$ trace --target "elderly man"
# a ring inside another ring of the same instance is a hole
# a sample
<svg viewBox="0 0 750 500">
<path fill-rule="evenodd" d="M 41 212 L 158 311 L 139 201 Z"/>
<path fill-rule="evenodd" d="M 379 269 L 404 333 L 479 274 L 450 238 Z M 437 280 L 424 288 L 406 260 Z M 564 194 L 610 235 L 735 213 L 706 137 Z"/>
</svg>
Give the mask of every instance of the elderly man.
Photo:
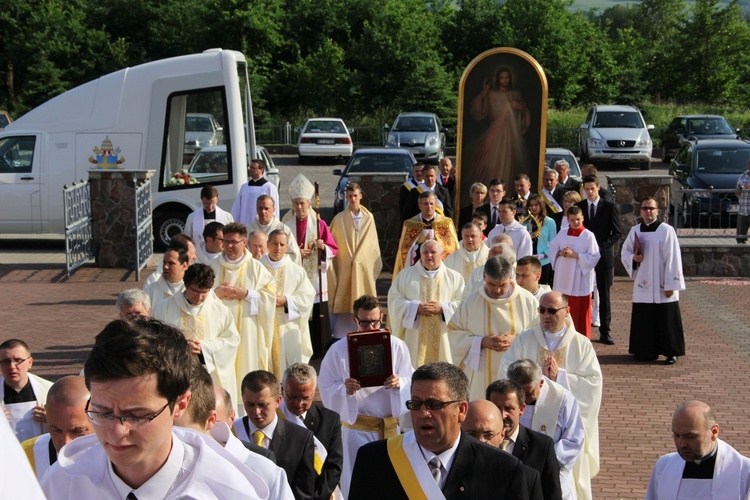
<svg viewBox="0 0 750 500">
<path fill-rule="evenodd" d="M 531 195 L 531 184 L 528 175 L 521 173 L 514 175 L 514 187 L 516 194 L 515 202 L 516 206 L 516 213 L 515 217 L 519 220 L 524 219 L 528 216 L 528 210 L 527 208 L 529 196 Z"/>
<path fill-rule="evenodd" d="M 161 301 L 155 305 L 153 314 L 154 318 L 180 329 L 187 339 L 192 355 L 196 357 L 209 373 L 214 384 L 227 390 L 234 398 L 238 397 L 235 363 L 238 347 L 240 343 L 240 335 L 236 327 L 234 318 L 228 307 L 212 293 L 216 273 L 212 268 L 204 264 L 197 263 L 189 267 L 184 276 L 185 289 L 182 293 Z"/>
<path fill-rule="evenodd" d="M 276 296 L 275 313 L 273 321 L 273 334 L 269 370 L 280 379 L 286 366 L 299 362 L 307 362 L 313 354 L 308 319 L 312 311 L 315 292 L 303 268 L 293 262 L 287 253 L 288 241 L 286 233 L 280 229 L 271 232 L 269 241 L 270 251 L 261 258 L 261 262 L 273 277 Z"/>
<path fill-rule="evenodd" d="M 397 276 L 388 292 L 388 306 L 391 328 L 395 336 L 405 341 L 411 354 L 412 365 L 418 367 L 426 363 L 438 360 L 452 362 L 447 326 L 458 306 L 465 283 L 461 275 L 443 265 L 442 261 L 443 247 L 437 240 L 429 240 L 422 246 L 420 263 L 405 270 Z"/>
<path fill-rule="evenodd" d="M 28 372 L 32 369 L 33 360 L 29 347 L 22 339 L 9 339 L 0 344 L 0 396 L 4 406 L 4 412 L 20 442 L 42 434 L 46 431 L 45 427 L 46 417 L 45 405 L 48 391 L 53 383 Z"/>
<path fill-rule="evenodd" d="M 474 400 L 469 402 L 466 418 L 461 425 L 461 431 L 465 434 L 479 441 L 495 448 L 502 449 L 505 432 L 502 414 L 495 404 L 486 400 Z"/>
<path fill-rule="evenodd" d="M 351 312 L 354 301 L 362 295 L 377 295 L 376 281 L 382 268 L 381 254 L 375 220 L 372 214 L 361 205 L 362 195 L 361 187 L 356 183 L 349 183 L 346 187 L 347 208 L 335 216 L 331 224 L 331 233 L 339 249 L 328 274 L 330 295 L 329 304 L 333 318 L 333 337 L 342 338 L 349 332 L 356 331 L 357 327 L 351 320 Z"/>
<path fill-rule="evenodd" d="M 447 189 L 451 200 L 453 200 L 455 196 L 455 187 L 456 183 L 455 178 L 455 173 L 451 159 L 447 157 L 440 159 L 439 166 L 440 175 L 438 177 L 438 184 Z"/>
<path fill-rule="evenodd" d="M 516 457 L 526 465 L 538 471 L 540 476 L 544 499 L 562 499 L 560 480 L 560 467 L 554 451 L 554 443 L 550 437 L 532 430 L 520 424 L 520 419 L 526 408 L 524 393 L 520 385 L 508 380 L 497 380 L 489 385 L 486 389 L 485 395 L 486 399 L 496 405 L 502 415 L 505 434 L 502 449 Z"/>
<path fill-rule="evenodd" d="M 448 189 L 437 183 L 437 174 L 435 165 L 425 165 L 422 170 L 423 181 L 414 189 L 410 192 L 405 207 L 405 211 L 401 216 L 405 220 L 418 214 L 422 210 L 418 205 L 420 195 L 425 192 L 433 192 L 436 197 L 436 212 L 448 218 L 452 218 L 453 214 L 453 202 Z"/>
<path fill-rule="evenodd" d="M 274 184 L 264 177 L 265 167 L 265 161 L 253 158 L 248 165 L 248 183 L 242 186 L 239 194 L 235 200 L 231 212 L 234 220 L 249 227 L 256 217 L 256 203 L 259 197 L 263 195 L 271 196 L 275 202 L 275 216 L 279 219 L 279 196 L 277 188 Z"/>
<path fill-rule="evenodd" d="M 517 261 L 515 272 L 515 279 L 518 285 L 522 287 L 531 293 L 537 301 L 545 294 L 551 290 L 549 285 L 539 283 L 542 272 L 542 265 L 538 258 L 534 256 L 525 256 Z"/>
<path fill-rule="evenodd" d="M 482 241 L 482 232 L 478 225 L 472 222 L 468 222 L 462 228 L 462 238 L 458 249 L 447 257 L 444 264 L 449 268 L 461 274 L 465 281 L 467 281 L 475 269 L 483 266 L 488 257 L 490 249 Z"/>
<path fill-rule="evenodd" d="M 266 195 L 260 195 L 257 201 L 257 216 L 248 227 L 248 232 L 262 231 L 269 235 L 273 231 L 279 229 L 284 231 L 287 235 L 289 241 L 287 252 L 294 263 L 301 265 L 302 262 L 299 248 L 294 235 L 290 227 L 280 221 L 275 215 L 275 202 L 272 196 Z"/>
<path fill-rule="evenodd" d="M 674 413 L 672 420 L 672 433 L 677 452 L 661 456 L 654 467 L 647 489 L 646 500 L 675 500 L 683 498 L 729 499 L 744 499 L 750 497 L 750 459 L 742 455 L 727 443 L 718 438 L 719 428 L 714 411 L 705 403 L 693 400 L 681 404 Z"/>
<path fill-rule="evenodd" d="M 214 261 L 211 266 L 216 276 L 213 286 L 215 294 L 231 312 L 240 335 L 236 366 L 237 383 L 235 387 L 239 387 L 243 376 L 250 371 L 260 368 L 267 368 L 270 363 L 271 350 L 273 335 L 273 322 L 276 294 L 272 276 L 260 262 L 254 259 L 246 249 L 247 233 L 245 226 L 239 223 L 232 223 L 224 226 L 224 246 L 222 256 Z M 241 414 L 243 408 L 238 404 Z"/>
<path fill-rule="evenodd" d="M 665 364 L 675 364 L 677 357 L 685 354 L 685 344 L 679 302 L 679 292 L 685 288 L 679 242 L 674 229 L 669 225 L 658 220 L 659 210 L 657 200 L 651 197 L 645 197 L 641 202 L 640 210 L 643 222 L 639 225 L 633 226 L 621 250 L 621 260 L 630 277 L 634 280 L 630 334 L 629 352 L 640 360 L 654 360 L 660 355 L 666 356 Z"/>
<path fill-rule="evenodd" d="M 181 293 L 184 289 L 183 278 L 185 272 L 190 264 L 190 260 L 187 251 L 180 249 L 168 248 L 163 257 L 163 262 L 162 273 L 156 281 L 150 284 L 144 285 L 144 291 L 148 294 L 151 304 L 155 306 L 159 301 Z"/>
<path fill-rule="evenodd" d="M 188 215 L 185 225 L 184 233 L 194 241 L 197 250 L 205 240 L 203 235 L 205 226 L 213 222 L 217 222 L 224 225 L 235 221 L 232 214 L 221 209 L 218 205 L 219 194 L 217 189 L 213 186 L 207 185 L 201 189 L 200 195 L 202 206 Z"/>
<path fill-rule="evenodd" d="M 255 260 L 259 260 L 268 253 L 268 235 L 263 231 L 256 231 L 248 232 L 247 247 L 249 252 Z"/>
<path fill-rule="evenodd" d="M 580 406 L 586 438 L 583 452 L 574 466 L 577 499 L 592 499 L 590 481 L 599 472 L 599 443 L 598 420 L 602 394 L 603 377 L 596 354 L 590 340 L 576 331 L 570 318 L 570 311 L 566 297 L 562 293 L 554 291 L 546 294 L 540 299 L 539 311 L 541 319 L 541 323 L 519 335 L 504 356 L 497 374 L 497 379 L 504 378 L 511 363 L 521 359 L 531 359 L 537 361 L 542 367 L 543 374 L 549 379 L 557 382 L 572 393 Z"/>
<path fill-rule="evenodd" d="M 520 385 L 524 391 L 526 408 L 521 416 L 520 422 L 522 426 L 553 438 L 555 454 L 560 467 L 560 485 L 564 499 L 575 498 L 575 482 L 573 474 L 573 468 L 584 446 L 585 433 L 578 403 L 570 392 L 557 383 L 543 376 L 541 367 L 532 360 L 522 359 L 510 364 L 507 373 L 508 379 Z"/>
<path fill-rule="evenodd" d="M 544 186 L 540 194 L 545 202 L 547 214 L 556 222 L 557 231 L 560 231 L 562 220 L 564 216 L 563 201 L 563 196 L 567 190 L 558 184 L 558 174 L 557 170 L 546 168 L 543 174 L 543 184 Z"/>
<path fill-rule="evenodd" d="M 313 367 L 304 363 L 296 363 L 289 366 L 284 372 L 282 383 L 282 401 L 279 407 L 279 416 L 307 429 L 314 433 L 315 457 L 314 463 L 316 474 L 314 499 L 319 500 L 329 500 L 337 488 L 341 476 L 343 463 L 341 422 L 338 414 L 334 411 L 324 408 L 320 402 L 314 402 L 317 375 Z"/>
<path fill-rule="evenodd" d="M 537 302 L 531 294 L 512 280 L 512 265 L 503 259 L 493 258 L 486 261 L 483 277 L 484 286 L 463 299 L 448 326 L 448 334 L 453 362 L 463 369 L 469 380 L 471 400 L 482 399 L 488 384 L 494 380 L 502 358 L 514 340 L 517 334 L 529 328 L 538 321 Z"/>
<path fill-rule="evenodd" d="M 420 162 L 414 164 L 412 177 L 406 180 L 404 184 L 401 187 L 399 193 L 399 214 L 401 214 L 401 223 L 403 223 L 405 219 L 402 215 L 406 212 L 405 208 L 411 191 L 416 188 L 423 181 L 422 172 L 424 164 Z"/>
<path fill-rule="evenodd" d="M 202 240 L 196 247 L 197 261 L 203 264 L 210 265 L 216 259 L 221 256 L 223 245 L 223 231 L 224 223 L 213 221 L 205 225 L 203 229 L 203 236 Z"/>
<path fill-rule="evenodd" d="M 500 234 L 493 237 L 490 247 L 487 260 L 496 257 L 500 257 L 509 263 L 515 273 L 516 257 L 516 253 L 509 235 L 505 234 Z M 471 274 L 465 284 L 463 295 L 465 297 L 472 293 L 481 289 L 484 287 L 484 266 L 479 266 Z"/>
<path fill-rule="evenodd" d="M 415 371 L 411 386 L 411 399 L 407 402 L 414 430 L 389 439 L 365 445 L 359 451 L 354 469 L 350 498 L 367 500 L 384 498 L 393 499 L 420 498 L 438 499 L 463 497 L 475 500 L 488 499 L 542 498 L 538 474 L 513 457 L 461 434 L 461 423 L 465 420 L 468 409 L 468 381 L 460 368 L 445 362 L 427 363 Z"/>
<path fill-rule="evenodd" d="M 426 192 L 419 195 L 419 207 L 420 213 L 404 222 L 394 265 L 393 279 L 395 280 L 400 271 L 417 263 L 420 258 L 420 249 L 426 241 L 435 240 L 440 242 L 444 250 L 446 258 L 458 248 L 458 240 L 453 220 L 436 212 L 436 203 L 437 199 L 434 193 Z"/>
<path fill-rule="evenodd" d="M 151 308 L 151 303 L 148 294 L 142 290 L 135 288 L 124 290 L 119 294 L 116 300 L 116 306 L 118 313 L 120 319 L 129 319 L 132 317 L 140 316 L 149 317 Z"/>
<path fill-rule="evenodd" d="M 343 340 L 334 343 L 324 358 L 320 367 L 319 388 L 321 398 L 325 407 L 335 411 L 339 414 L 343 425 L 342 433 L 343 449 L 343 469 L 341 477 L 341 488 L 344 498 L 348 496 L 351 476 L 357 451 L 363 444 L 398 435 L 399 416 L 406 411 L 405 403 L 409 397 L 409 386 L 413 370 L 409 351 L 405 343 L 395 336 L 391 336 L 390 342 L 392 369 L 393 373 L 382 386 L 362 387 L 358 381 L 350 377 L 348 342 Z M 353 307 L 353 318 L 360 331 L 373 331 L 381 328 L 383 316 L 377 296 L 365 295 L 355 301 Z"/>
<path fill-rule="evenodd" d="M 57 461 L 57 454 L 62 447 L 78 437 L 90 434 L 94 432 L 93 428 L 86 415 L 85 410 L 89 395 L 83 377 L 69 376 L 60 379 L 54 383 L 47 393 L 46 416 L 49 432 L 27 440 L 21 443 L 39 482 L 50 467 Z"/>
<path fill-rule="evenodd" d="M 554 165 L 554 169 L 558 174 L 558 185 L 562 188 L 567 190 L 578 191 L 581 185 L 577 180 L 570 176 L 570 164 L 565 160 L 558 160 Z"/>
<path fill-rule="evenodd" d="M 485 243 L 489 246 L 491 240 L 498 234 L 508 234 L 511 238 L 513 242 L 513 246 L 516 252 L 517 258 L 521 258 L 532 253 L 533 246 L 531 237 L 527 229 L 516 220 L 516 202 L 512 199 L 505 199 L 499 203 L 500 210 L 499 213 L 499 222 L 489 234 Z"/>
</svg>

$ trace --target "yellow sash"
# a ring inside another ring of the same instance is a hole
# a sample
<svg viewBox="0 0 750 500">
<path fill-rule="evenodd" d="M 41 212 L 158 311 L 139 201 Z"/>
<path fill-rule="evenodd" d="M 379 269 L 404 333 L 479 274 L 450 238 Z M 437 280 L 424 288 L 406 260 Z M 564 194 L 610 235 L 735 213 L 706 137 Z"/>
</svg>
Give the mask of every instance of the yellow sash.
<svg viewBox="0 0 750 500">
<path fill-rule="evenodd" d="M 387 449 L 389 457 L 400 482 L 405 492 L 410 500 L 428 500 L 427 496 L 422 489 L 420 484 L 412 468 L 409 460 L 403 448 L 403 441 L 404 435 L 398 435 L 387 440 Z"/>
<path fill-rule="evenodd" d="M 317 474 L 320 475 L 322 471 L 324 460 L 321 458 L 316 450 L 314 453 L 314 468 Z M 279 407 L 276 411 L 278 417 L 288 421 L 286 416 Z M 314 436 L 314 440 L 318 440 L 315 438 Z"/>
<path fill-rule="evenodd" d="M 385 439 L 393 437 L 397 435 L 398 417 L 384 417 L 382 418 L 364 415 L 359 414 L 354 424 L 350 424 L 347 422 L 342 422 L 343 426 L 354 430 L 358 430 L 368 432 L 379 432 L 379 439 Z"/>
</svg>

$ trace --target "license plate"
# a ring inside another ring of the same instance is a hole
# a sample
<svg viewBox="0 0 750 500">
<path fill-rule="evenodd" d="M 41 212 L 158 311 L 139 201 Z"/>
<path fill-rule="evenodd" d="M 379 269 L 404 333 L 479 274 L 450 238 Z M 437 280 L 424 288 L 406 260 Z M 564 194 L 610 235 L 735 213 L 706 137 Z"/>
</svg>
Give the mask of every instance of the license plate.
<svg viewBox="0 0 750 500">
<path fill-rule="evenodd" d="M 611 159 L 616 160 L 628 160 L 630 159 L 630 155 L 628 154 L 613 154 L 612 156 L 611 154 Z"/>
<path fill-rule="evenodd" d="M 739 205 L 737 204 L 731 204 L 727 206 L 727 212 L 730 213 L 738 213 L 739 211 Z"/>
<path fill-rule="evenodd" d="M 323 144 L 330 145 L 335 144 L 335 140 L 333 139 L 318 139 L 317 142 L 319 144 Z"/>
<path fill-rule="evenodd" d="M 419 149 L 410 149 L 410 152 L 415 155 L 420 154 L 421 154 L 421 150 Z"/>
</svg>

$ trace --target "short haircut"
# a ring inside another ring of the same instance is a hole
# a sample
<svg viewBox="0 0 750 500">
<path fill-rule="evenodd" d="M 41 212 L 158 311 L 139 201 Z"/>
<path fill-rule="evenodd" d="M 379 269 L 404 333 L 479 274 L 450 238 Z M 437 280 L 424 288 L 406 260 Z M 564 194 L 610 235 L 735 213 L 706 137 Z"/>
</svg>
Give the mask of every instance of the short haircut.
<svg viewBox="0 0 750 500">
<path fill-rule="evenodd" d="M 423 162 L 417 162 L 413 167 L 413 169 L 417 169 L 422 170 L 424 167 L 425 166 Z"/>
<path fill-rule="evenodd" d="M 433 239 L 428 239 L 422 244 L 422 248 L 425 248 L 427 244 L 428 245 L 437 247 L 438 250 L 442 253 L 444 253 L 444 248 L 442 244 L 439 240 Z"/>
<path fill-rule="evenodd" d="M 431 197 L 436 199 L 437 201 L 437 197 L 436 194 L 432 191 L 427 190 L 419 194 L 418 201 L 420 202 L 424 199 L 429 198 Z"/>
<path fill-rule="evenodd" d="M 266 241 L 268 241 L 269 238 L 266 232 L 260 229 L 258 229 L 251 231 L 247 236 L 248 240 L 251 240 L 255 237 L 260 237 Z"/>
<path fill-rule="evenodd" d="M 427 164 L 423 167 L 422 171 L 425 172 L 429 170 L 436 171 L 436 167 L 434 165 L 430 164 Z"/>
<path fill-rule="evenodd" d="M 511 278 L 513 270 L 511 263 L 506 259 L 500 257 L 504 254 L 504 250 L 502 255 L 490 258 L 485 262 L 484 269 L 484 274 L 491 279 L 496 280 L 505 280 Z"/>
<path fill-rule="evenodd" d="M 507 370 L 507 378 L 521 386 L 538 385 L 542 379 L 542 372 L 541 368 L 537 363 L 530 359 L 520 359 L 510 364 Z"/>
<path fill-rule="evenodd" d="M 482 232 L 480 228 L 476 223 L 472 222 L 467 222 L 462 226 L 461 231 L 462 232 L 466 230 L 470 230 L 475 229 L 480 232 Z"/>
<path fill-rule="evenodd" d="M 169 243 L 168 248 L 173 248 L 178 250 L 183 249 L 188 252 L 189 249 L 189 243 L 195 245 L 194 240 L 189 236 L 183 233 L 181 233 L 172 237 Z"/>
<path fill-rule="evenodd" d="M 220 222 L 214 221 L 209 223 L 204 227 L 203 234 L 204 239 L 210 238 L 214 239 L 217 237 L 218 231 L 223 231 L 224 225 Z"/>
<path fill-rule="evenodd" d="M 233 406 L 232 398 L 228 391 L 222 387 L 215 386 L 217 398 L 221 398 L 223 405 L 224 414 L 222 415 L 223 419 L 228 419 L 231 415 L 233 410 Z"/>
<path fill-rule="evenodd" d="M 472 215 L 472 219 L 481 219 L 486 225 L 489 221 L 489 218 L 487 214 L 483 212 L 479 211 L 475 211 Z"/>
<path fill-rule="evenodd" d="M 85 385 L 84 377 L 78 376 L 65 376 L 54 383 L 50 388 L 47 394 L 46 404 L 70 408 L 80 406 L 85 404 L 90 395 Z"/>
<path fill-rule="evenodd" d="M 588 183 L 593 182 L 598 186 L 600 185 L 599 181 L 596 175 L 587 175 L 583 177 L 582 182 L 584 184 Z"/>
<path fill-rule="evenodd" d="M 317 385 L 317 375 L 315 370 L 310 364 L 298 362 L 287 367 L 282 376 L 282 385 L 284 385 L 287 380 L 292 380 L 300 384 L 304 384 L 311 380 L 313 381 L 314 385 Z"/>
<path fill-rule="evenodd" d="M 122 291 L 118 296 L 116 300 L 116 307 L 119 311 L 126 307 L 134 307 L 139 303 L 143 304 L 145 309 L 150 310 L 151 306 L 149 294 L 140 289 L 133 288 Z"/>
<path fill-rule="evenodd" d="M 287 233 L 284 230 L 280 229 L 275 229 L 268 234 L 268 239 L 269 241 L 273 239 L 274 237 L 282 235 L 287 239 L 287 245 L 289 242 Z"/>
<path fill-rule="evenodd" d="M 569 162 L 563 159 L 556 161 L 554 165 L 555 169 L 558 166 L 563 166 L 566 170 L 570 168 Z"/>
<path fill-rule="evenodd" d="M 517 200 L 510 198 L 503 198 L 498 204 L 500 207 L 505 206 L 509 207 L 513 212 L 517 212 L 517 208 L 516 204 Z"/>
<path fill-rule="evenodd" d="M 502 244 L 506 244 L 512 246 L 512 239 L 508 234 L 504 233 L 500 233 L 492 237 L 490 244 L 490 248 L 497 248 Z"/>
<path fill-rule="evenodd" d="M 576 205 L 572 205 L 574 206 L 569 207 L 566 213 L 566 218 L 567 216 L 576 215 L 582 215 L 582 211 L 581 208 Z"/>
<path fill-rule="evenodd" d="M 486 389 L 486 399 L 491 401 L 491 395 L 494 393 L 498 393 L 504 395 L 515 393 L 518 399 L 519 406 L 523 406 L 525 403 L 525 394 L 522 387 L 516 382 L 506 379 L 493 381 Z"/>
<path fill-rule="evenodd" d="M 169 252 L 173 252 L 177 253 L 177 259 L 179 263 L 184 264 L 189 262 L 189 258 L 187 249 L 183 248 L 173 248 L 170 244 L 165 252 L 165 256 Z"/>
<path fill-rule="evenodd" d="M 251 159 L 250 162 L 250 164 L 255 163 L 261 168 L 259 169 L 265 172 L 266 168 L 265 161 L 261 159 Z"/>
<path fill-rule="evenodd" d="M 157 392 L 172 404 L 190 388 L 191 356 L 187 340 L 180 330 L 155 319 L 138 317 L 130 320 L 116 320 L 109 323 L 95 338 L 95 343 L 84 364 L 84 371 L 87 387 L 91 389 L 91 383 L 100 383 L 155 374 L 157 379 Z"/>
<path fill-rule="evenodd" d="M 460 368 L 450 363 L 439 361 L 425 364 L 421 366 L 414 371 L 412 377 L 412 387 L 416 381 L 424 380 L 431 381 L 444 381 L 449 389 L 449 396 L 452 400 L 469 401 L 469 385 L 468 378 Z"/>
<path fill-rule="evenodd" d="M 563 307 L 568 307 L 569 303 L 567 295 L 563 294 L 560 294 L 561 298 L 561 303 Z M 539 298 L 540 302 L 546 295 L 550 293 L 554 293 L 554 291 L 551 291 L 546 293 Z"/>
<path fill-rule="evenodd" d="M 20 347 L 24 348 L 28 352 L 30 353 L 30 350 L 28 344 L 22 340 L 13 338 L 15 339 L 9 339 L 0 344 L 0 350 L 8 350 Z"/>
<path fill-rule="evenodd" d="M 543 172 L 543 177 L 549 174 L 550 175 L 552 175 L 556 180 L 559 176 L 559 175 L 557 171 L 555 169 L 551 168 L 545 168 Z"/>
<path fill-rule="evenodd" d="M 215 279 L 215 273 L 211 266 L 200 263 L 195 263 L 186 270 L 183 278 L 184 286 L 186 287 L 194 286 L 200 289 L 209 289 L 213 287 Z"/>
<path fill-rule="evenodd" d="M 652 201 L 656 202 L 658 209 L 659 204 L 655 197 L 650 196 L 646 196 L 640 201 L 641 205 L 646 201 Z"/>
<path fill-rule="evenodd" d="M 540 260 L 536 257 L 532 255 L 528 255 L 523 257 L 517 261 L 517 266 L 524 266 L 529 265 L 534 272 L 538 273 L 542 271 L 542 266 Z"/>
<path fill-rule="evenodd" d="M 351 192 L 358 191 L 361 193 L 362 191 L 361 187 L 358 183 L 354 182 L 349 182 L 348 184 L 347 182 L 345 189 L 347 192 Z"/>
<path fill-rule="evenodd" d="M 256 206 L 263 201 L 269 200 L 271 201 L 273 206 L 275 207 L 275 201 L 273 197 L 267 194 L 261 194 L 256 201 Z"/>
<path fill-rule="evenodd" d="M 596 175 L 598 174 L 598 170 L 594 164 L 589 163 L 581 166 L 581 170 L 589 172 L 590 175 Z"/>
<path fill-rule="evenodd" d="M 200 196 L 203 199 L 207 199 L 209 200 L 214 198 L 218 198 L 219 193 L 215 187 L 210 185 L 206 185 L 201 189 Z"/>
<path fill-rule="evenodd" d="M 256 393 L 263 391 L 267 387 L 274 398 L 279 396 L 281 393 L 281 386 L 277 378 L 273 373 L 263 370 L 256 370 L 248 373 L 243 379 L 241 385 L 241 391 L 244 392 L 245 390 Z"/>
<path fill-rule="evenodd" d="M 237 222 L 232 222 L 225 225 L 223 230 L 224 235 L 231 234 L 238 234 L 242 238 L 246 238 L 248 234 L 247 228 L 244 224 Z"/>
<path fill-rule="evenodd" d="M 499 185 L 504 191 L 504 186 L 505 184 L 503 180 L 499 178 L 496 178 L 491 180 L 489 184 L 489 188 L 491 188 Z"/>
<path fill-rule="evenodd" d="M 572 200 L 576 202 L 580 202 L 582 199 L 580 195 L 577 191 L 566 191 L 563 196 L 563 200 L 567 199 Z"/>
<path fill-rule="evenodd" d="M 192 423 L 204 428 L 212 412 L 216 407 L 216 402 L 212 379 L 206 369 L 197 359 L 198 358 L 193 356 L 190 379 L 190 385 L 191 397 L 186 410 L 189 419 Z"/>
<path fill-rule="evenodd" d="M 356 299 L 353 304 L 353 313 L 356 315 L 359 310 L 370 311 L 374 310 L 376 308 L 380 308 L 380 303 L 377 297 L 370 295 L 365 294 Z"/>
<path fill-rule="evenodd" d="M 470 190 L 470 194 L 472 194 L 477 191 L 483 191 L 486 195 L 488 191 L 488 190 L 487 186 L 480 182 L 476 182 L 471 185 Z"/>
<path fill-rule="evenodd" d="M 530 179 L 528 175 L 523 173 L 519 173 L 514 176 L 514 181 L 524 180 L 530 183 Z"/>
</svg>

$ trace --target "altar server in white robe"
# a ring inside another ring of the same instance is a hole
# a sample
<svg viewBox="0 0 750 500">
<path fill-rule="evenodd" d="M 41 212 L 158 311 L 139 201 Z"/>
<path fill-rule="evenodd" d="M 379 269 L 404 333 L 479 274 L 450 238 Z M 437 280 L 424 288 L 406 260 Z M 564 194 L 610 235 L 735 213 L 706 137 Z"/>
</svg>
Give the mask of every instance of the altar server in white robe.
<svg viewBox="0 0 750 500">
<path fill-rule="evenodd" d="M 499 203 L 499 222 L 490 232 L 484 243 L 489 246 L 495 235 L 502 234 L 506 234 L 511 237 L 518 258 L 533 254 L 532 253 L 533 246 L 531 236 L 526 228 L 516 220 L 516 200 L 506 198 Z"/>
<path fill-rule="evenodd" d="M 450 341 L 453 362 L 463 369 L 470 383 L 470 400 L 480 399 L 484 397 L 486 387 L 494 381 L 503 355 L 511 345 L 517 335 L 538 321 L 537 302 L 531 294 L 511 279 L 512 266 L 502 258 L 495 257 L 487 260 L 484 266 L 484 286 L 461 301 L 448 326 L 448 337 Z"/>
<path fill-rule="evenodd" d="M 181 330 L 188 341 L 192 353 L 198 359 L 208 372 L 216 385 L 227 390 L 233 398 L 238 398 L 235 367 L 237 351 L 241 339 L 231 312 L 215 295 L 212 290 L 215 280 L 215 272 L 211 267 L 199 263 L 193 265 L 186 271 L 184 279 L 185 288 L 183 292 L 156 304 L 152 316 Z"/>
<path fill-rule="evenodd" d="M 163 262 L 163 268 L 161 276 L 154 282 L 145 286 L 144 290 L 148 295 L 153 307 L 160 301 L 176 294 L 180 294 L 184 289 L 183 277 L 185 272 L 189 266 L 189 258 L 187 252 L 183 250 L 169 249 L 164 253 Z"/>
<path fill-rule="evenodd" d="M 685 402 L 678 407 L 672 418 L 672 433 L 677 452 L 661 456 L 658 460 L 651 475 L 646 495 L 646 500 L 718 499 L 750 499 L 750 459 L 744 456 L 724 441 L 718 438 L 719 428 L 714 411 L 705 403 L 693 400 Z"/>
<path fill-rule="evenodd" d="M 273 338 L 273 323 L 276 295 L 273 283 L 273 278 L 266 268 L 246 250 L 247 230 L 243 224 L 232 223 L 224 226 L 224 244 L 223 255 L 212 263 L 212 267 L 216 274 L 214 293 L 231 311 L 240 335 L 240 344 L 238 349 L 236 366 L 237 384 L 238 389 L 245 374 L 258 369 L 266 369 L 270 364 L 271 347 Z M 244 416 L 244 407 L 237 398 L 239 415 Z"/>
<path fill-rule="evenodd" d="M 224 224 L 214 221 L 207 224 L 203 230 L 203 241 L 196 246 L 197 261 L 204 264 L 209 265 L 215 260 L 221 256 L 223 247 L 223 230 Z"/>
<path fill-rule="evenodd" d="M 264 176 L 266 166 L 264 160 L 252 159 L 248 166 L 248 183 L 242 186 L 231 210 L 234 220 L 249 227 L 256 217 L 257 200 L 262 195 L 269 195 L 275 200 L 275 216 L 278 220 L 280 216 L 278 191 L 275 185 L 266 178 Z"/>
<path fill-rule="evenodd" d="M 289 241 L 287 253 L 295 264 L 301 265 L 301 257 L 299 248 L 292 230 L 275 216 L 275 201 L 270 195 L 261 195 L 257 201 L 257 216 L 248 227 L 248 232 L 263 231 L 268 235 L 275 230 L 283 230 L 288 237 Z"/>
<path fill-rule="evenodd" d="M 321 363 L 318 385 L 322 401 L 325 407 L 339 413 L 342 422 L 343 466 L 341 478 L 341 490 L 345 498 L 348 496 L 350 481 L 358 449 L 364 444 L 397 435 L 403 429 L 399 429 L 399 417 L 407 412 L 405 405 L 410 396 L 410 386 L 413 370 L 409 351 L 405 343 L 395 336 L 391 336 L 391 355 L 393 374 L 382 386 L 362 388 L 357 380 L 350 377 L 348 345 L 346 339 L 339 340 L 332 345 Z M 376 330 L 381 328 L 382 314 L 377 296 L 366 295 L 357 299 L 353 304 L 354 318 L 360 331 Z"/>
<path fill-rule="evenodd" d="M 553 291 L 546 294 L 541 298 L 539 307 L 540 323 L 519 335 L 505 354 L 501 362 L 497 378 L 505 378 L 509 365 L 520 359 L 533 359 L 540 365 L 545 376 L 561 385 L 572 393 L 579 405 L 586 435 L 584 449 L 574 467 L 574 477 L 576 481 L 576 493 L 579 500 L 592 499 L 591 481 L 599 471 L 599 442 L 598 419 L 601 403 L 603 384 L 602 372 L 594 349 L 589 339 L 577 332 L 571 320 L 567 298 L 561 292 Z"/>
<path fill-rule="evenodd" d="M 490 248 L 482 242 L 482 232 L 478 225 L 472 222 L 465 224 L 461 230 L 461 234 L 462 238 L 456 251 L 452 253 L 445 259 L 444 264 L 449 268 L 461 274 L 465 282 L 468 282 L 469 278 L 474 270 L 483 266 L 489 255 Z"/>
<path fill-rule="evenodd" d="M 16 438 L 4 412 L 0 412 L 0 442 L 4 443 L 0 450 L 0 482 L 3 486 L 3 494 L 13 498 L 22 498 L 30 500 L 45 500 L 45 496 L 39 485 L 19 443 Z"/>
<path fill-rule="evenodd" d="M 294 363 L 307 363 L 313 354 L 308 321 L 312 309 L 315 292 L 304 269 L 292 261 L 287 254 L 288 238 L 283 230 L 273 230 L 269 237 L 269 252 L 261 258 L 261 262 L 273 277 L 276 296 L 271 353 L 271 366 L 268 370 L 281 379 L 286 368 Z"/>
<path fill-rule="evenodd" d="M 214 186 L 207 185 L 202 188 L 200 194 L 202 206 L 188 215 L 183 233 L 190 237 L 195 244 L 196 248 L 205 241 L 203 235 L 204 226 L 212 222 L 218 222 L 224 225 L 234 221 L 232 214 L 222 209 L 218 205 L 218 191 Z"/>
<path fill-rule="evenodd" d="M 464 281 L 460 274 L 446 267 L 442 262 L 443 247 L 437 240 L 429 240 L 422 244 L 420 262 L 401 271 L 393 282 L 388 294 L 388 307 L 391 328 L 394 335 L 405 341 L 412 357 L 412 365 L 418 367 L 426 363 L 437 361 L 453 362 L 448 334 L 448 325 L 458 306 L 464 286 Z"/>
<path fill-rule="evenodd" d="M 187 340 L 178 329 L 158 321 L 143 319 L 128 321 L 117 320 L 110 323 L 96 336 L 94 345 L 84 365 L 85 378 L 92 394 L 86 411 L 95 429 L 95 435 L 79 437 L 61 449 L 57 461 L 43 478 L 42 487 L 48 499 L 201 498 L 268 498 L 268 487 L 257 474 L 224 450 L 218 443 L 211 443 L 192 431 L 174 428 L 174 421 L 184 415 L 190 400 L 191 353 Z"/>
<path fill-rule="evenodd" d="M 564 500 L 576 499 L 573 468 L 584 446 L 585 433 L 578 403 L 569 391 L 557 383 L 543 376 L 541 367 L 531 359 L 522 359 L 510 364 L 507 373 L 508 379 L 519 384 L 524 390 L 526 407 L 521 416 L 520 422 L 523 426 L 552 437 L 556 456 L 560 465 L 560 482 Z"/>
</svg>

